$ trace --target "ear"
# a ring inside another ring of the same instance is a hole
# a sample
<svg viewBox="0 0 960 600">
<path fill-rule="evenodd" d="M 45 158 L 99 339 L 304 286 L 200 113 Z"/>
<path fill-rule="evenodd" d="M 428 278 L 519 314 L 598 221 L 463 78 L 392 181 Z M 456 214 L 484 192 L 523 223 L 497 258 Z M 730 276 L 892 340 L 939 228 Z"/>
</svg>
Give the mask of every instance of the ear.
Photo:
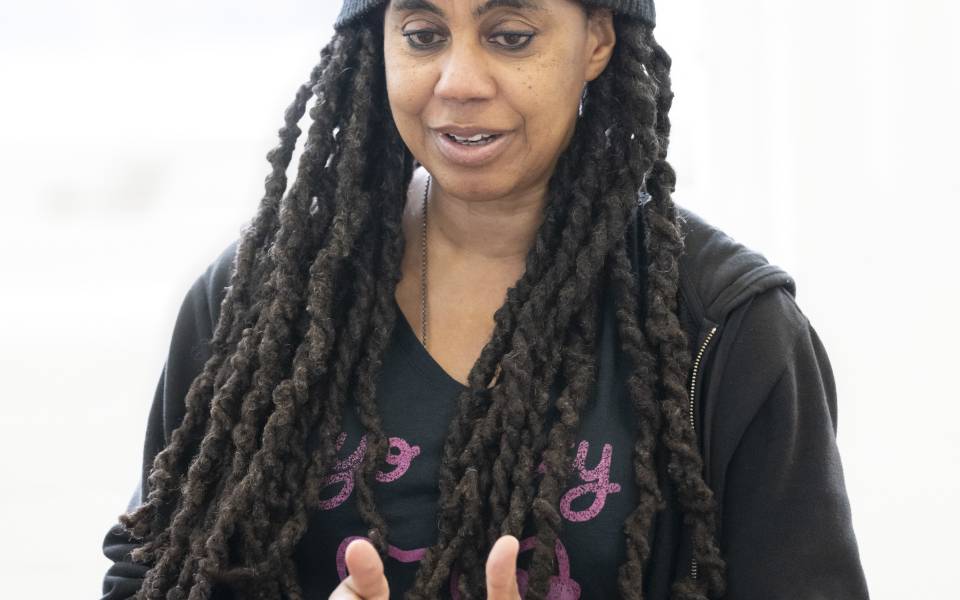
<svg viewBox="0 0 960 600">
<path fill-rule="evenodd" d="M 616 42 L 616 34 L 613 22 L 613 15 L 610 8 L 593 8 L 587 12 L 587 37 L 586 41 L 587 61 L 585 65 L 584 81 L 591 81 L 598 77 L 604 70 L 609 62 Z"/>
</svg>

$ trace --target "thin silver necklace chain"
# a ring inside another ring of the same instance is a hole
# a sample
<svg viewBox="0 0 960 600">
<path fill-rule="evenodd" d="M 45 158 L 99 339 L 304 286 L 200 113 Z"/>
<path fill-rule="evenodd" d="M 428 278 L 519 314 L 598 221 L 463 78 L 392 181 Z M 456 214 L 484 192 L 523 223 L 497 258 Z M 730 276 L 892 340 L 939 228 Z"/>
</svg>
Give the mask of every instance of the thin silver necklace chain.
<svg viewBox="0 0 960 600">
<path fill-rule="evenodd" d="M 431 180 L 431 175 L 428 174 L 423 198 L 422 209 L 421 246 L 421 287 L 420 291 L 421 309 L 421 338 L 423 346 L 427 348 L 427 218 L 428 198 Z"/>
<path fill-rule="evenodd" d="M 428 174 L 422 203 L 423 209 L 421 235 L 421 338 L 424 348 L 427 348 L 427 218 L 428 198 L 432 176 Z M 492 387 L 498 380 L 502 369 L 498 362 L 494 375 L 487 387 Z"/>
</svg>

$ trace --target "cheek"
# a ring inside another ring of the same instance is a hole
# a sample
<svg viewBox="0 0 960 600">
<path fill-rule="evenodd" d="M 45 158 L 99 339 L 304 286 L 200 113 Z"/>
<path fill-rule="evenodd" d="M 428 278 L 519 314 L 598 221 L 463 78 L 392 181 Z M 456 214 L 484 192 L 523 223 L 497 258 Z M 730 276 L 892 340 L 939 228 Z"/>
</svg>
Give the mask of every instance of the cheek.
<svg viewBox="0 0 960 600">
<path fill-rule="evenodd" d="M 419 70 L 397 62 L 391 63 L 388 59 L 385 63 L 386 69 L 386 84 L 389 106 L 398 130 L 408 146 L 413 146 L 419 143 L 418 139 L 422 137 L 422 128 L 420 124 L 420 117 L 425 108 L 430 96 L 430 83 L 424 80 L 424 74 Z"/>
<path fill-rule="evenodd" d="M 564 138 L 568 129 L 574 125 L 579 104 L 582 82 L 571 76 L 570 66 L 557 59 L 544 61 L 535 69 L 528 70 L 525 76 L 518 79 L 518 85 L 514 87 L 515 96 L 523 98 L 523 111 L 530 144 L 535 145 L 554 145 Z"/>
</svg>

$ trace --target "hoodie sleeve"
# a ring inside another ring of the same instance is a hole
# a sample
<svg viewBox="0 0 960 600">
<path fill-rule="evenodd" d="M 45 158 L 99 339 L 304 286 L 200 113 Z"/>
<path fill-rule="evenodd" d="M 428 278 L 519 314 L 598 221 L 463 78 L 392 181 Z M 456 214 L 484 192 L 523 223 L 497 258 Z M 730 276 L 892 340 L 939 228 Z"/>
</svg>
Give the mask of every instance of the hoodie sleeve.
<svg viewBox="0 0 960 600">
<path fill-rule="evenodd" d="M 869 597 L 859 555 L 837 442 L 837 396 L 832 369 L 825 348 L 813 327 L 792 301 L 780 293 L 777 306 L 791 313 L 779 321 L 791 323 L 789 338 L 775 334 L 783 343 L 776 354 L 784 357 L 758 407 L 747 424 L 727 464 L 721 526 L 721 552 L 727 562 L 728 597 L 739 600 L 785 598 L 800 600 L 831 599 L 863 600 Z M 761 308 L 746 330 L 780 329 Z M 755 355 L 744 363 L 762 371 L 765 357 Z"/>
<path fill-rule="evenodd" d="M 140 476 L 127 507 L 127 511 L 139 506 L 148 493 L 146 483 L 155 457 L 168 443 L 172 433 L 182 421 L 185 409 L 184 399 L 194 378 L 199 374 L 210 355 L 208 346 L 219 311 L 219 303 L 225 292 L 224 287 L 231 263 L 235 242 L 196 280 L 184 297 L 177 316 L 168 352 L 153 398 L 147 421 Z M 113 562 L 105 573 L 102 584 L 102 600 L 119 600 L 133 597 L 140 588 L 148 567 L 132 561 L 129 552 L 139 545 L 128 536 L 118 520 L 108 530 L 102 544 L 103 554 Z"/>
</svg>

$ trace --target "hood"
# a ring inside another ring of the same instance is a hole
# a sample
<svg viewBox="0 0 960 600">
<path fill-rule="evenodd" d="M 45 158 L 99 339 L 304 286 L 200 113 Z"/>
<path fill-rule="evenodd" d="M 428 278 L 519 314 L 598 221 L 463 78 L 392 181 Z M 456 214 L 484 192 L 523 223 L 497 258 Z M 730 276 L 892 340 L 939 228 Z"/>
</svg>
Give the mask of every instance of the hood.
<svg viewBox="0 0 960 600">
<path fill-rule="evenodd" d="M 741 244 L 688 209 L 678 206 L 678 221 L 684 237 L 685 249 L 679 263 L 681 292 L 695 318 L 701 323 L 705 320 L 713 324 L 720 324 L 734 308 L 753 296 L 775 287 L 784 287 L 792 296 L 796 295 L 795 282 L 789 274 L 779 267 L 769 263 L 763 255 Z"/>
</svg>

